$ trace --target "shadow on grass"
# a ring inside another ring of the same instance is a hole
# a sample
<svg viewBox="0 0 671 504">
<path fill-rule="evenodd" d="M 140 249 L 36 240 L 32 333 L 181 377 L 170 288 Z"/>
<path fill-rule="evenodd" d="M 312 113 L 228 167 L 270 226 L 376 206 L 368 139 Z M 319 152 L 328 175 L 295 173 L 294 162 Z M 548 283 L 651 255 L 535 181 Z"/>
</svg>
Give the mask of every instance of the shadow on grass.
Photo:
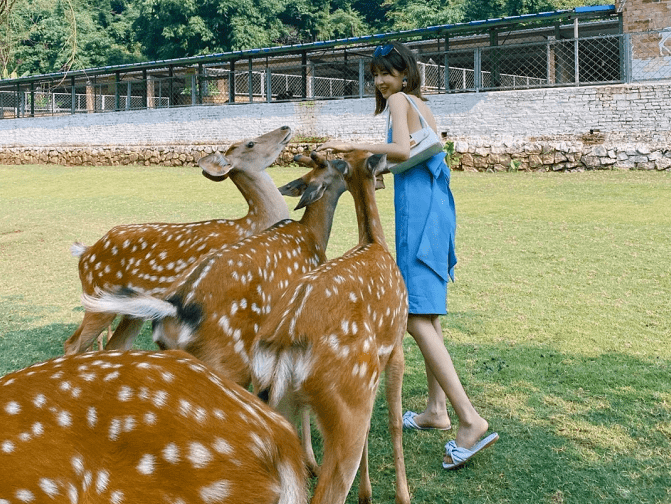
<svg viewBox="0 0 671 504">
<path fill-rule="evenodd" d="M 631 355 L 608 352 L 595 357 L 556 352 L 548 347 L 523 345 L 448 345 L 459 374 L 474 405 L 501 437 L 496 445 L 480 454 L 461 469 L 449 472 L 442 469 L 441 462 L 445 443 L 454 437 L 458 421 L 450 407 L 454 428 L 451 432 L 422 431 L 404 433 L 404 446 L 407 474 L 414 503 L 585 503 L 658 503 L 671 502 L 671 362 L 661 359 L 641 359 Z M 4 374 L 62 354 L 62 344 L 76 328 L 77 324 L 54 324 L 19 330 L 15 321 L 0 327 L 0 373 Z M 388 433 L 386 405 L 382 389 L 375 404 L 370 434 L 371 481 L 376 502 L 393 502 L 394 469 L 391 444 Z M 403 396 L 403 408 L 422 409 L 427 399 L 423 359 L 409 336 L 405 341 L 406 367 Z M 135 344 L 139 348 L 154 348 L 147 324 Z M 346 502 L 356 502 L 356 482 Z M 315 435 L 316 453 L 321 454 L 319 435 Z"/>
<path fill-rule="evenodd" d="M 671 363 L 662 359 L 640 359 L 630 355 L 606 353 L 596 357 L 562 354 L 545 347 L 517 345 L 458 345 L 449 347 L 463 383 L 474 405 L 501 437 L 497 444 L 457 471 L 444 471 L 440 464 L 445 442 L 454 438 L 454 430 L 446 434 L 437 432 L 407 432 L 404 437 L 407 472 L 415 503 L 443 502 L 467 503 L 486 502 L 508 503 L 618 502 L 656 503 L 671 502 Z M 406 374 L 404 382 L 404 407 L 423 408 L 426 400 L 424 365 L 416 346 L 406 338 Z M 385 407 L 378 397 L 371 439 L 385 436 L 386 414 L 377 411 Z M 371 453 L 379 454 L 389 442 L 383 439 L 379 449 L 371 443 Z M 459 421 L 449 408 L 455 428 Z M 419 389 L 421 397 L 414 396 Z"/>
<path fill-rule="evenodd" d="M 43 326 L 25 329 L 3 330 L 7 328 L 0 327 L 0 376 L 21 369 L 38 362 L 63 355 L 63 344 L 77 328 L 79 324 L 52 324 Z M 153 343 L 151 337 L 150 324 L 146 323 L 134 344 L 135 348 L 156 350 L 157 348 Z"/>
</svg>

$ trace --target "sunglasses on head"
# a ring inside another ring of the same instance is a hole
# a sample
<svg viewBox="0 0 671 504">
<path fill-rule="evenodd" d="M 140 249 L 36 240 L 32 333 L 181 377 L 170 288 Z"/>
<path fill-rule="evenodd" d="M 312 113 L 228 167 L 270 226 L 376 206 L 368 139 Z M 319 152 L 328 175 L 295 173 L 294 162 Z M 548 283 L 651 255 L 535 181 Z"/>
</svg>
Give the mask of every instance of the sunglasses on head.
<svg viewBox="0 0 671 504">
<path fill-rule="evenodd" d="M 373 54 L 374 57 L 382 57 L 386 56 L 392 52 L 395 48 L 396 47 L 392 44 L 387 44 L 382 46 L 378 46 L 375 50 Z"/>
</svg>

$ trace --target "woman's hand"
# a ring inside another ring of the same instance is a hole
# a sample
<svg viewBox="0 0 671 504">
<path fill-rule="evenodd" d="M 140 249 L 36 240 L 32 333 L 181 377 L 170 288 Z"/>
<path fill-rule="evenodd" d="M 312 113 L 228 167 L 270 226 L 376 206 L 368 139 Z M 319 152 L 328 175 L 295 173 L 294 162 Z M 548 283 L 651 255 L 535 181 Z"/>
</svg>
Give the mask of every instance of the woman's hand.
<svg viewBox="0 0 671 504">
<path fill-rule="evenodd" d="M 328 150 L 336 152 L 340 152 L 344 153 L 353 151 L 355 148 L 353 144 L 335 140 L 332 140 L 320 145 L 316 149 L 317 152 Z"/>
</svg>

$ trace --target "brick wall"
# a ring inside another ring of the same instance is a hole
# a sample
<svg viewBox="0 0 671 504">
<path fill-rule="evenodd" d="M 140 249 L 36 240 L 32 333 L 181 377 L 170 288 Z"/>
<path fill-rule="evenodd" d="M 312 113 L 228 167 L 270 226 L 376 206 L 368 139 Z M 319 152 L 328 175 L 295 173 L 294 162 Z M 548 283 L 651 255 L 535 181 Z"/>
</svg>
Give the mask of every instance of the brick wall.
<svg viewBox="0 0 671 504">
<path fill-rule="evenodd" d="M 506 169 L 510 164 L 491 155 L 505 154 L 512 160 L 519 160 L 521 169 L 588 169 L 608 167 L 667 169 L 671 161 L 671 82 L 644 84 L 439 95 L 430 96 L 430 104 L 444 139 L 458 143 L 461 153 L 480 161 L 464 169 Z M 306 148 L 310 148 L 310 137 L 342 138 L 357 141 L 383 141 L 384 117 L 372 115 L 373 99 L 289 103 L 210 106 L 54 117 L 0 120 L 0 163 L 53 162 L 63 164 L 193 164 L 204 152 L 222 148 L 233 141 L 254 136 L 282 125 L 289 125 Z M 542 164 L 521 156 L 533 144 L 533 155 L 545 155 Z"/>
</svg>

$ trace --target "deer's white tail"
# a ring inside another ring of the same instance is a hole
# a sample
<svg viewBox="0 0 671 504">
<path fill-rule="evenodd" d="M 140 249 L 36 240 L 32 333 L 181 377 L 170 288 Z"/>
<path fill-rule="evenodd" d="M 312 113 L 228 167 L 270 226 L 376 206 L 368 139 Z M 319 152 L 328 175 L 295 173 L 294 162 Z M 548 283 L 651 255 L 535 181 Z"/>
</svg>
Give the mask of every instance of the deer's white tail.
<svg viewBox="0 0 671 504">
<path fill-rule="evenodd" d="M 262 342 L 253 350 L 253 358 L 252 362 L 253 374 L 258 381 L 258 396 L 272 406 L 276 407 L 282 398 L 301 385 L 308 373 L 310 365 L 310 353 L 309 348 L 302 345 L 296 345 L 283 349 L 279 352 Z"/>
<path fill-rule="evenodd" d="M 90 296 L 86 294 L 82 294 L 82 304 L 85 310 L 93 312 L 112 313 L 116 313 L 126 315 L 135 318 L 147 320 L 159 320 L 169 317 L 173 317 L 177 315 L 177 307 L 169 302 L 151 296 L 127 289 L 122 294 L 112 294 L 108 292 L 99 291 L 98 296 Z"/>
<path fill-rule="evenodd" d="M 70 251 L 73 257 L 78 258 L 79 258 L 87 251 L 89 247 L 80 242 L 75 242 L 70 246 Z"/>
</svg>

